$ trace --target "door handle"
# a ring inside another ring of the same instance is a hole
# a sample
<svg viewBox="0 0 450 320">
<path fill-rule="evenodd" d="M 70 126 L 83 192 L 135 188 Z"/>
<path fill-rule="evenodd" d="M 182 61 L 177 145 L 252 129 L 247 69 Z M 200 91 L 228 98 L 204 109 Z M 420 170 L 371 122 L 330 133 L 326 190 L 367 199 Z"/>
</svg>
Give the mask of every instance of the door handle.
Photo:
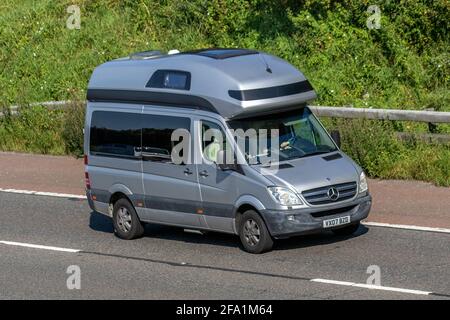
<svg viewBox="0 0 450 320">
<path fill-rule="evenodd" d="M 205 170 L 202 171 L 198 174 L 203 177 L 207 177 L 209 175 L 207 171 Z"/>
<path fill-rule="evenodd" d="M 186 168 L 183 172 L 185 173 L 183 174 L 190 175 L 194 173 L 188 168 Z"/>
</svg>

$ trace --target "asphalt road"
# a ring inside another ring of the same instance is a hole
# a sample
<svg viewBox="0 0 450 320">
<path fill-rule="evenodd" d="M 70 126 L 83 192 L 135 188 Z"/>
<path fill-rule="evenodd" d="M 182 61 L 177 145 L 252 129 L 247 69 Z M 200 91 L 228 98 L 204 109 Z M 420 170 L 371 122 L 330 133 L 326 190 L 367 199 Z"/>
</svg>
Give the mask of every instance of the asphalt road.
<svg viewBox="0 0 450 320">
<path fill-rule="evenodd" d="M 337 237 L 329 233 L 278 241 L 273 251 L 260 255 L 251 255 L 241 250 L 237 237 L 212 233 L 207 235 L 191 234 L 176 228 L 148 225 L 144 238 L 131 241 L 118 240 L 112 233 L 112 224 L 109 218 L 90 211 L 86 201 L 41 196 L 0 193 L 0 240 L 83 250 L 77 253 L 55 251 L 16 246 L 0 243 L 0 299 L 76 299 L 80 298 L 155 299 L 450 299 L 450 234 L 362 226 L 355 237 Z M 316 278 L 365 284 L 369 276 L 366 272 L 370 265 L 380 266 L 382 286 L 428 291 L 438 295 L 421 295 L 310 281 Z M 66 271 L 70 265 L 78 265 L 81 271 L 81 289 L 68 290 L 66 283 L 69 276 Z"/>
</svg>

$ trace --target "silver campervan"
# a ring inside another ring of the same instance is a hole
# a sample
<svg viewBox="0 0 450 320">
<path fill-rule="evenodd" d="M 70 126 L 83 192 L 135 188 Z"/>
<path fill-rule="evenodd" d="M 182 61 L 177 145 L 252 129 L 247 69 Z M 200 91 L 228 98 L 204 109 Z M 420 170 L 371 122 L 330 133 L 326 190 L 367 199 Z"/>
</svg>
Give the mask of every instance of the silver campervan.
<svg viewBox="0 0 450 320">
<path fill-rule="evenodd" d="M 143 235 L 145 222 L 175 226 L 191 230 L 224 232 L 239 235 L 244 249 L 252 254 L 270 250 L 275 239 L 329 230 L 337 234 L 350 235 L 357 230 L 361 220 L 367 217 L 372 205 L 365 175 L 361 168 L 339 149 L 338 136 L 332 138 L 306 105 L 317 96 L 314 89 L 302 73 L 286 61 L 265 53 L 247 49 L 207 49 L 194 51 L 162 53 L 158 51 L 142 52 L 102 64 L 94 70 L 88 86 L 84 145 L 87 195 L 91 209 L 112 217 L 115 233 L 119 238 L 132 239 Z"/>
</svg>

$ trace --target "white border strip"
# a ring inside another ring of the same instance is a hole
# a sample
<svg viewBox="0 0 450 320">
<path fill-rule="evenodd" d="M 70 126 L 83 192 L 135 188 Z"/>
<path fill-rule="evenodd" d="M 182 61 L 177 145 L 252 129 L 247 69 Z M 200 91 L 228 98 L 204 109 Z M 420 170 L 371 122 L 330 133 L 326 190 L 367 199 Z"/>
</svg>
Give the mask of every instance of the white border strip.
<svg viewBox="0 0 450 320">
<path fill-rule="evenodd" d="M 82 250 L 74 249 L 57 247 L 40 245 L 25 243 L 18 242 L 4 241 L 0 241 L 0 244 L 4 244 L 7 245 L 24 247 L 36 249 L 40 249 L 47 250 L 64 252 L 77 253 L 81 251 Z"/>
<path fill-rule="evenodd" d="M 375 285 L 366 284 L 341 281 L 330 280 L 326 279 L 316 278 L 317 279 L 312 279 L 309 281 L 315 282 L 338 285 L 347 286 L 357 287 L 369 289 L 396 292 L 412 294 L 421 295 L 430 295 L 432 292 L 417 290 L 408 289 L 392 287 L 379 286 Z"/>
<path fill-rule="evenodd" d="M 56 197 L 65 198 L 86 199 L 88 198 L 84 195 L 67 194 L 63 193 L 45 192 L 36 191 L 28 190 L 12 189 L 8 189 L 0 188 L 0 192 L 23 194 L 35 195 L 44 196 Z"/>
<path fill-rule="evenodd" d="M 449 233 L 450 235 L 450 229 L 445 228 L 429 227 L 416 226 L 412 225 L 392 224 L 387 223 L 369 222 L 363 222 L 364 225 L 380 227 L 384 227 L 402 229 L 412 230 L 421 231 L 436 232 L 445 233 Z"/>
</svg>

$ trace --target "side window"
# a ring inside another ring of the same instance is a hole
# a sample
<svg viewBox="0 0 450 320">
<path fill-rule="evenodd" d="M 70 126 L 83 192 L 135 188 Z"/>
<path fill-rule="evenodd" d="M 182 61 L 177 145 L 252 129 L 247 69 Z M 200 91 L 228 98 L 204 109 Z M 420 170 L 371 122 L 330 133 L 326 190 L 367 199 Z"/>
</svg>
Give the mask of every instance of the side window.
<svg viewBox="0 0 450 320">
<path fill-rule="evenodd" d="M 90 154 L 97 155 L 131 157 L 135 157 L 140 156 L 141 140 L 141 127 L 140 118 L 141 114 L 135 113 L 100 111 L 94 111 L 92 115 L 90 133 Z"/>
<path fill-rule="evenodd" d="M 217 155 L 218 151 L 222 150 L 226 150 L 226 135 L 218 124 L 212 122 L 206 121 L 202 121 L 201 131 L 202 135 L 202 148 L 203 156 L 208 160 L 213 162 L 217 162 Z"/>
<path fill-rule="evenodd" d="M 172 159 L 171 155 L 174 147 L 183 142 L 188 149 L 190 145 L 189 141 L 183 140 L 189 138 L 185 135 L 183 136 L 177 141 L 172 141 L 172 133 L 179 128 L 181 133 L 190 133 L 190 118 L 159 115 L 155 115 L 143 114 L 143 121 L 142 144 L 142 155 L 146 160 L 171 163 Z M 178 155 L 182 158 L 189 154 L 188 150 L 182 148 L 176 151 Z"/>
<path fill-rule="evenodd" d="M 190 90 L 191 79 L 191 75 L 189 72 L 177 70 L 157 70 L 152 76 L 148 82 L 146 86 L 153 88 L 164 88 L 182 90 Z"/>
</svg>

